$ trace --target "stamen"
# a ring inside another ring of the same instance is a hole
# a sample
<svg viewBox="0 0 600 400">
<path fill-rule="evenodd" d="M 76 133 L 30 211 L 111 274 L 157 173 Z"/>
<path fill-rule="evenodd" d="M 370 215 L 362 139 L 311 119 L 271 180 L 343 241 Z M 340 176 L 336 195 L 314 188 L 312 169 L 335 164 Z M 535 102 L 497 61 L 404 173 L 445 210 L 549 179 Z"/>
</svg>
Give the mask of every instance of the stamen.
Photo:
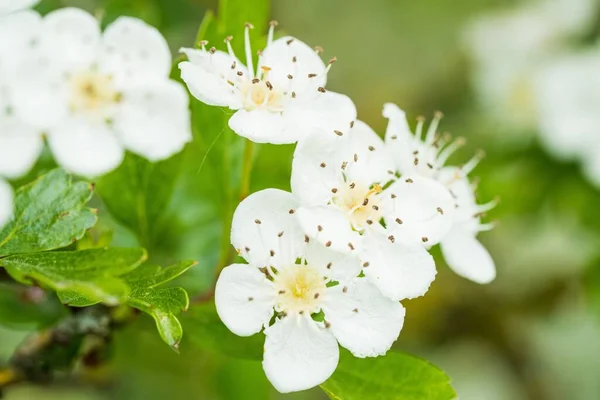
<svg viewBox="0 0 600 400">
<path fill-rule="evenodd" d="M 267 41 L 267 45 L 268 45 L 272 44 L 273 40 L 274 32 L 275 27 L 278 26 L 278 22 L 274 20 L 273 20 L 268 24 L 270 25 L 268 33 Z"/>
<path fill-rule="evenodd" d="M 421 140 L 425 119 L 423 116 L 419 116 L 418 118 L 417 116 L 417 125 L 415 135 L 415 139 L 416 137 L 417 141 L 421 141 Z"/>
<path fill-rule="evenodd" d="M 320 46 L 315 46 L 314 49 L 317 54 L 320 54 L 324 52 L 324 48 Z"/>
<path fill-rule="evenodd" d="M 253 63 L 251 46 L 250 39 L 250 29 L 254 28 L 252 24 L 246 22 L 245 27 L 245 32 L 244 36 L 245 42 L 246 64 L 252 78 L 253 77 L 255 76 L 255 72 Z"/>
<path fill-rule="evenodd" d="M 489 211 L 496 207 L 500 201 L 498 197 L 493 200 L 487 203 L 477 205 L 477 208 L 480 213 Z"/>
<path fill-rule="evenodd" d="M 466 144 L 466 139 L 459 137 L 453 142 L 448 146 L 443 149 L 439 154 L 436 160 L 436 162 L 439 167 L 443 166 L 450 156 L 458 149 Z"/>
<path fill-rule="evenodd" d="M 434 118 L 429 126 L 426 137 L 426 143 L 428 144 L 432 144 L 435 138 L 436 132 L 443 115 L 441 112 L 437 111 L 434 114 Z"/>
<path fill-rule="evenodd" d="M 209 42 L 206 40 L 201 40 L 198 44 L 200 45 L 203 51 L 206 51 L 205 45 L 206 46 Z"/>
<path fill-rule="evenodd" d="M 481 160 L 485 157 L 485 153 L 481 150 L 477 152 L 477 153 L 471 160 L 464 165 L 461 169 L 465 176 L 472 172 Z"/>
</svg>

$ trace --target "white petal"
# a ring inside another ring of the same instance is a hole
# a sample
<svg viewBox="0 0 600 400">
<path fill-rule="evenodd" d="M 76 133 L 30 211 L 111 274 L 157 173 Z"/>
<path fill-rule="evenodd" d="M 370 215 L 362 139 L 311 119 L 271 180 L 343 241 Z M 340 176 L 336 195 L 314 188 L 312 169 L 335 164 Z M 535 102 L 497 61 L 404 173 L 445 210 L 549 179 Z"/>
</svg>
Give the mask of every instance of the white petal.
<svg viewBox="0 0 600 400">
<path fill-rule="evenodd" d="M 454 272 L 463 277 L 475 282 L 482 284 L 489 283 L 495 279 L 496 275 L 495 265 L 489 253 L 485 248 L 472 234 L 457 229 L 450 232 L 441 243 L 441 247 L 445 260 Z"/>
<path fill-rule="evenodd" d="M 294 264 L 297 258 L 301 256 L 305 247 L 304 236 L 296 219 L 298 203 L 290 193 L 275 189 L 267 189 L 252 194 L 240 203 L 235 212 L 233 217 L 231 235 L 231 242 L 240 255 L 250 263 L 258 267 Z"/>
<path fill-rule="evenodd" d="M 343 171 L 341 167 L 344 157 L 344 153 L 336 142 L 329 141 L 322 135 L 313 135 L 311 140 L 300 141 L 295 149 L 292 166 L 291 183 L 292 191 L 297 198 L 301 200 L 302 204 L 308 206 L 315 206 L 327 204 L 332 196 L 331 190 L 340 186 L 344 181 Z"/>
<path fill-rule="evenodd" d="M 33 11 L 25 11 L 6 16 L 1 17 L 1 10 L 0 13 L 1 19 L 0 24 L 0 71 L 6 72 L 15 62 L 15 54 L 20 54 L 25 51 L 31 49 L 31 44 L 33 40 L 39 33 L 39 29 L 41 25 L 41 19 L 40 15 Z"/>
<path fill-rule="evenodd" d="M 427 246 L 432 246 L 438 243 L 449 231 L 453 222 L 454 209 L 455 205 L 449 190 L 433 179 L 422 177 L 414 176 L 410 177 L 403 177 L 389 187 L 384 193 L 389 204 L 385 206 L 389 213 L 385 216 L 388 228 L 398 241 L 408 244 L 419 244 Z"/>
<path fill-rule="evenodd" d="M 360 274 L 361 270 L 361 266 L 359 258 L 353 254 L 344 253 L 335 251 L 312 239 L 306 249 L 305 257 L 309 265 L 317 267 L 322 271 L 322 275 L 328 278 L 336 281 L 350 279 Z"/>
<path fill-rule="evenodd" d="M 258 109 L 250 111 L 242 109 L 236 112 L 229 120 L 229 126 L 235 133 L 252 141 L 259 143 L 285 144 L 294 143 L 298 137 L 290 136 L 283 128 L 283 119 L 281 114 Z"/>
<path fill-rule="evenodd" d="M 315 240 L 333 250 L 345 253 L 352 252 L 360 246 L 361 237 L 357 232 L 353 230 L 349 220 L 344 213 L 330 206 L 318 206 L 316 207 L 300 207 L 296 212 L 298 221 L 303 230 L 311 239 Z"/>
<path fill-rule="evenodd" d="M 309 87 L 316 91 L 317 87 L 324 87 L 326 82 L 325 65 L 322 60 L 316 52 L 306 44 L 297 39 L 287 36 L 276 40 L 266 47 L 261 56 L 261 66 L 272 68 L 268 73 L 268 80 L 271 81 L 276 88 L 282 86 L 287 88 L 290 83 L 286 75 L 293 75 L 289 91 L 296 91 L 300 97 L 304 89 Z M 315 77 L 309 78 L 308 74 L 315 74 Z"/>
<path fill-rule="evenodd" d="M 397 169 L 403 174 L 407 174 L 414 170 L 414 156 L 412 153 L 415 146 L 415 140 L 407 121 L 405 112 L 393 103 L 385 103 L 383 110 L 383 116 L 389 119 L 385 136 L 385 142 L 393 156 Z"/>
<path fill-rule="evenodd" d="M 40 37 L 40 45 L 45 53 L 51 57 L 53 63 L 60 63 L 62 71 L 67 71 L 71 72 L 78 69 L 89 67 L 96 59 L 100 38 L 100 26 L 98 20 L 88 13 L 78 8 L 64 8 L 52 12 L 46 15 L 43 20 L 43 25 Z"/>
<path fill-rule="evenodd" d="M 114 126 L 122 142 L 127 149 L 152 161 L 165 159 L 182 150 L 185 144 L 190 141 L 192 137 L 191 132 L 189 107 L 189 99 L 187 93 L 180 84 L 169 80 L 165 80 L 161 82 L 157 81 L 128 87 L 123 94 L 123 98 L 117 114 L 114 120 Z"/>
<path fill-rule="evenodd" d="M 381 291 L 384 295 L 394 300 L 410 299 L 424 295 L 435 278 L 436 274 L 435 262 L 432 256 L 421 246 L 406 246 L 398 242 L 392 243 L 384 237 L 378 235 L 370 234 L 364 238 L 360 256 L 364 267 L 363 271 Z"/>
<path fill-rule="evenodd" d="M 32 7 L 38 3 L 39 3 L 39 0 L 0 0 L 0 18 L 10 13 Z"/>
<path fill-rule="evenodd" d="M 157 29 L 136 18 L 120 17 L 104 31 L 99 67 L 103 71 L 111 73 L 118 85 L 125 82 L 167 78 L 170 74 L 172 58 L 167 42 Z"/>
<path fill-rule="evenodd" d="M 40 133 L 17 118 L 4 116 L 0 120 L 0 176 L 11 178 L 17 178 L 22 176 L 30 170 L 36 161 L 43 148 L 43 141 Z"/>
<path fill-rule="evenodd" d="M 85 118 L 68 118 L 55 128 L 48 132 L 48 141 L 56 162 L 70 172 L 89 177 L 96 177 L 109 172 L 121 164 L 124 156 L 124 149 L 114 134 L 107 125 L 100 123 L 93 123 Z"/>
<path fill-rule="evenodd" d="M 404 322 L 405 310 L 401 304 L 382 295 L 378 288 L 365 278 L 357 278 L 352 281 L 329 288 L 325 295 L 323 309 L 326 321 L 331 324 L 329 328 L 340 344 L 351 351 L 357 357 L 374 357 L 385 354 L 390 348 L 399 335 Z"/>
<path fill-rule="evenodd" d="M 363 184 L 367 187 L 375 183 L 384 184 L 394 178 L 394 163 L 382 139 L 364 122 L 357 120 L 349 135 L 349 143 L 347 160 L 348 164 L 345 173 L 350 181 Z"/>
<path fill-rule="evenodd" d="M 339 348 L 336 340 L 330 331 L 319 326 L 308 317 L 293 318 L 289 317 L 277 321 L 265 330 L 266 337 L 263 367 L 269 380 L 279 392 L 286 393 L 304 390 L 317 386 L 329 378 L 334 372 L 339 360 Z"/>
<path fill-rule="evenodd" d="M 0 229 L 9 221 L 13 214 L 13 192 L 12 188 L 9 184 L 2 180 L 0 180 Z"/>
<path fill-rule="evenodd" d="M 315 88 L 315 95 L 304 99 L 299 98 L 291 100 L 285 107 L 283 114 L 285 121 L 285 134 L 291 136 L 296 137 L 298 141 L 307 140 L 312 140 L 311 135 L 316 132 L 331 141 L 340 141 L 344 135 L 348 135 L 350 131 L 352 122 L 356 120 L 357 111 L 355 105 L 349 97 L 341 94 L 328 91 L 324 93 L 320 93 Z"/>
<path fill-rule="evenodd" d="M 241 336 L 250 336 L 261 331 L 263 326 L 267 326 L 274 312 L 273 308 L 276 295 L 271 283 L 256 267 L 244 264 L 233 264 L 223 269 L 216 284 L 215 295 L 215 302 L 218 314 L 222 321 L 234 334 Z"/>
<path fill-rule="evenodd" d="M 234 82 L 238 80 L 237 72 L 240 71 L 245 75 L 248 73 L 246 67 L 237 59 L 222 51 L 217 51 L 212 54 L 208 52 L 201 50 L 183 48 L 180 51 L 188 57 L 189 61 L 179 63 L 179 67 L 181 71 L 181 77 L 194 97 L 206 104 L 216 106 L 226 106 L 236 110 L 242 106 L 242 98 L 233 86 L 227 81 Z M 235 66 L 234 70 L 230 66 Z"/>
</svg>

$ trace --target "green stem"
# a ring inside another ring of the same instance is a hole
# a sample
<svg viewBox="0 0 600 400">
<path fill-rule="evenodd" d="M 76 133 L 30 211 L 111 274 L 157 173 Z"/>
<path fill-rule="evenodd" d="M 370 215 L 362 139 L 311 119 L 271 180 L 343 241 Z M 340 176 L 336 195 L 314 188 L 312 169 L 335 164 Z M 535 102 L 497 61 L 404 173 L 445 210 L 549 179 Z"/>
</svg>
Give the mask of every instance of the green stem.
<svg viewBox="0 0 600 400">
<path fill-rule="evenodd" d="M 243 157 L 242 174 L 240 188 L 240 201 L 246 198 L 250 193 L 250 187 L 251 173 L 253 162 L 254 141 L 246 140 Z"/>
</svg>

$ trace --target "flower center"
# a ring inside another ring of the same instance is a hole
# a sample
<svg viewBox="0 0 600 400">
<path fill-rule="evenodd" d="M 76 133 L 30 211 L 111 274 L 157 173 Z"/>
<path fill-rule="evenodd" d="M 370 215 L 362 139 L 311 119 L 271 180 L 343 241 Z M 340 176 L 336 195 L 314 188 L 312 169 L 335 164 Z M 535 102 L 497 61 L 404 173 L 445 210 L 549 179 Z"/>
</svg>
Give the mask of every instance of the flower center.
<svg viewBox="0 0 600 400">
<path fill-rule="evenodd" d="M 368 225 L 378 222 L 382 216 L 379 203 L 379 195 L 383 190 L 380 185 L 374 184 L 370 189 L 364 186 L 361 186 L 354 183 L 350 183 L 337 190 L 336 195 L 332 200 L 333 204 L 345 212 L 355 229 L 361 231 Z"/>
<path fill-rule="evenodd" d="M 264 109 L 273 112 L 279 112 L 283 111 L 283 106 L 284 94 L 274 88 L 272 84 L 268 81 L 266 77 L 268 73 L 268 67 L 262 67 L 265 71 L 262 80 L 258 78 L 255 78 L 251 80 L 245 80 L 242 84 L 240 89 L 244 100 L 244 107 L 248 112 L 256 109 Z"/>
<path fill-rule="evenodd" d="M 120 95 L 116 89 L 113 81 L 112 76 L 91 70 L 87 70 L 76 74 L 71 77 L 70 107 L 73 111 L 96 114 L 104 114 L 113 105 L 119 101 Z"/>
<path fill-rule="evenodd" d="M 274 282 L 278 295 L 276 310 L 289 314 L 301 314 L 306 313 L 310 314 L 318 311 L 320 307 L 322 296 L 326 288 L 325 280 L 321 273 L 316 269 L 308 265 L 292 265 L 279 270 L 274 278 Z"/>
</svg>

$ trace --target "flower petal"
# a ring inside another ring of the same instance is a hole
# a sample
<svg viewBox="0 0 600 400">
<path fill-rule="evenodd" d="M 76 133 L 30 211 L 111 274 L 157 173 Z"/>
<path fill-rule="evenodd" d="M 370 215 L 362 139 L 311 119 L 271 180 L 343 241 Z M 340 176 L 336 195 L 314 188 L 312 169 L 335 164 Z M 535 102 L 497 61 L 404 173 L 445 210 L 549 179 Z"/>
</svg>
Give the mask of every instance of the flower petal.
<svg viewBox="0 0 600 400">
<path fill-rule="evenodd" d="M 461 276 L 477 283 L 484 284 L 489 283 L 495 279 L 496 275 L 496 270 L 494 262 L 489 253 L 481 243 L 470 233 L 455 229 L 448 234 L 441 243 L 441 247 L 445 260 L 452 270 Z"/>
<path fill-rule="evenodd" d="M 229 120 L 229 127 L 239 135 L 257 143 L 287 144 L 296 142 L 297 138 L 284 131 L 283 126 L 284 121 L 281 114 L 258 109 L 257 110 L 247 111 L 244 109 L 239 109 Z"/>
<path fill-rule="evenodd" d="M 277 88 L 283 87 L 291 91 L 295 91 L 301 97 L 305 88 L 311 88 L 316 91 L 317 87 L 324 87 L 326 82 L 325 65 L 317 52 L 301 41 L 291 37 L 288 36 L 277 39 L 265 48 L 260 59 L 261 66 L 270 68 L 267 77 L 270 82 Z M 288 79 L 288 75 L 292 75 L 293 79 Z M 309 74 L 316 75 L 309 78 Z"/>
<path fill-rule="evenodd" d="M 189 100 L 187 93 L 180 84 L 169 80 L 159 82 L 142 84 L 129 87 L 123 94 L 123 98 L 117 115 L 114 120 L 114 126 L 122 142 L 127 149 L 153 161 L 165 159 L 182 150 L 185 144 L 192 139 L 188 104 Z"/>
<path fill-rule="evenodd" d="M 348 165 L 345 171 L 347 176 L 350 181 L 362 184 L 367 187 L 375 183 L 384 184 L 394 178 L 394 163 L 382 139 L 364 122 L 357 120 L 349 135 L 349 145 L 347 149 L 348 154 L 346 159 Z"/>
<path fill-rule="evenodd" d="M 43 148 L 43 141 L 41 136 L 38 131 L 16 118 L 3 116 L 0 119 L 0 176 L 11 178 L 17 178 L 22 176 L 32 168 L 41 152 Z"/>
<path fill-rule="evenodd" d="M 350 131 L 352 123 L 356 120 L 357 113 L 355 105 L 349 97 L 345 95 L 328 91 L 324 93 L 318 92 L 315 87 L 315 95 L 304 99 L 299 98 L 291 100 L 285 107 L 283 114 L 285 121 L 285 134 L 289 136 L 296 137 L 298 141 L 307 140 L 312 140 L 312 135 L 316 133 L 331 141 L 338 141 L 342 139 L 344 135 L 348 135 Z"/>
<path fill-rule="evenodd" d="M 31 44 L 39 33 L 42 19 L 40 15 L 33 11 L 24 11 L 6 16 L 2 16 L 1 5 L 0 7 L 0 18 L 2 18 L 0 22 L 0 71 L 7 72 L 15 63 L 15 55 L 31 49 Z"/>
<path fill-rule="evenodd" d="M 311 139 L 299 142 L 295 150 L 292 164 L 291 185 L 293 194 L 306 206 L 315 206 L 327 204 L 331 200 L 332 194 L 331 189 L 339 186 L 344 180 L 342 165 L 344 153 L 339 147 L 337 143 L 328 140 L 322 135 L 313 135 Z"/>
<path fill-rule="evenodd" d="M 171 53 L 167 42 L 157 29 L 136 18 L 121 17 L 106 28 L 104 32 L 99 62 L 100 70 L 111 74 L 118 85 L 129 83 L 133 80 L 138 81 L 147 81 L 153 79 L 164 79 L 168 77 L 171 69 Z"/>
<path fill-rule="evenodd" d="M 359 247 L 361 239 L 360 235 L 352 229 L 350 222 L 344 213 L 330 206 L 319 206 L 315 207 L 300 207 L 296 212 L 297 218 L 300 225 L 306 235 L 333 250 L 345 253 L 353 251 Z"/>
<path fill-rule="evenodd" d="M 0 228 L 9 221 L 13 214 L 13 191 L 11 186 L 5 181 L 0 179 Z"/>
<path fill-rule="evenodd" d="M 406 246 L 398 242 L 392 243 L 384 237 L 370 233 L 364 239 L 360 255 L 364 267 L 363 271 L 381 291 L 384 295 L 394 300 L 410 299 L 424 295 L 437 274 L 433 257 L 422 247 L 417 245 Z"/>
<path fill-rule="evenodd" d="M 321 271 L 323 276 L 336 281 L 350 279 L 360 274 L 361 270 L 360 260 L 353 254 L 343 253 L 332 250 L 312 239 L 306 248 L 305 258 L 309 265 L 317 267 Z"/>
<path fill-rule="evenodd" d="M 406 118 L 406 113 L 396 105 L 391 103 L 385 103 L 383 110 L 383 116 L 388 119 L 388 123 L 385 136 L 385 142 L 391 153 L 396 164 L 396 168 L 403 174 L 409 173 L 415 169 L 413 152 L 415 147 L 415 140 Z"/>
<path fill-rule="evenodd" d="M 236 89 L 227 81 L 236 82 L 238 78 L 236 74 L 239 70 L 245 75 L 248 73 L 246 67 L 237 59 L 224 52 L 220 51 L 212 53 L 201 50 L 184 48 L 179 50 L 188 57 L 189 61 L 179 63 L 179 67 L 182 79 L 186 84 L 189 90 L 194 97 L 206 104 L 216 106 L 226 106 L 232 109 L 239 109 L 242 105 L 242 100 Z M 235 66 L 234 70 L 230 66 Z"/>
<path fill-rule="evenodd" d="M 241 336 L 250 336 L 261 331 L 263 326 L 267 326 L 274 312 L 273 308 L 276 295 L 271 283 L 262 272 L 253 266 L 245 264 L 233 264 L 223 269 L 216 284 L 215 295 L 215 302 L 218 314 L 222 321 L 234 334 Z"/>
<path fill-rule="evenodd" d="M 43 19 L 43 25 L 40 37 L 40 46 L 43 52 L 52 59 L 52 64 L 60 64 L 60 69 L 64 72 L 71 72 L 78 69 L 89 67 L 96 59 L 100 38 L 100 25 L 97 19 L 87 12 L 77 8 L 61 8 L 48 14 Z"/>
<path fill-rule="evenodd" d="M 297 258 L 302 255 L 305 246 L 304 235 L 297 222 L 295 214 L 297 210 L 298 204 L 291 193 L 276 189 L 267 189 L 252 194 L 240 203 L 235 212 L 233 218 L 231 234 L 231 242 L 240 255 L 246 259 L 249 263 L 258 267 L 294 264 Z"/>
<path fill-rule="evenodd" d="M 427 246 L 432 246 L 440 242 L 449 231 L 452 226 L 455 206 L 454 201 L 448 189 L 438 182 L 430 178 L 412 176 L 414 177 L 403 177 L 388 188 L 384 193 L 388 203 L 385 209 L 390 211 L 386 217 L 388 228 L 398 241 L 407 244 L 419 244 Z"/>
<path fill-rule="evenodd" d="M 70 172 L 89 177 L 95 177 L 107 173 L 120 165 L 124 156 L 124 150 L 115 135 L 106 124 L 93 122 L 83 117 L 79 118 L 72 117 L 65 120 L 57 127 L 49 131 L 48 140 L 51 149 L 57 163 Z"/>
<path fill-rule="evenodd" d="M 329 378 L 334 372 L 339 360 L 339 349 L 336 340 L 330 331 L 317 325 L 309 316 L 295 318 L 290 317 L 279 320 L 265 330 L 266 337 L 263 367 L 269 380 L 279 392 L 286 393 L 304 390 L 317 386 Z"/>
<path fill-rule="evenodd" d="M 403 325 L 405 313 L 404 307 L 398 302 L 385 297 L 369 279 L 361 278 L 356 278 L 352 281 L 335 286 L 328 289 L 325 295 L 323 309 L 326 321 L 330 324 L 330 330 L 337 339 L 340 345 L 348 349 L 357 357 L 374 357 L 385 354 L 390 348 L 399 335 Z"/>
<path fill-rule="evenodd" d="M 0 3 L 0 17 L 3 17 L 8 14 L 31 7 L 40 2 L 37 0 L 2 0 Z"/>
</svg>

